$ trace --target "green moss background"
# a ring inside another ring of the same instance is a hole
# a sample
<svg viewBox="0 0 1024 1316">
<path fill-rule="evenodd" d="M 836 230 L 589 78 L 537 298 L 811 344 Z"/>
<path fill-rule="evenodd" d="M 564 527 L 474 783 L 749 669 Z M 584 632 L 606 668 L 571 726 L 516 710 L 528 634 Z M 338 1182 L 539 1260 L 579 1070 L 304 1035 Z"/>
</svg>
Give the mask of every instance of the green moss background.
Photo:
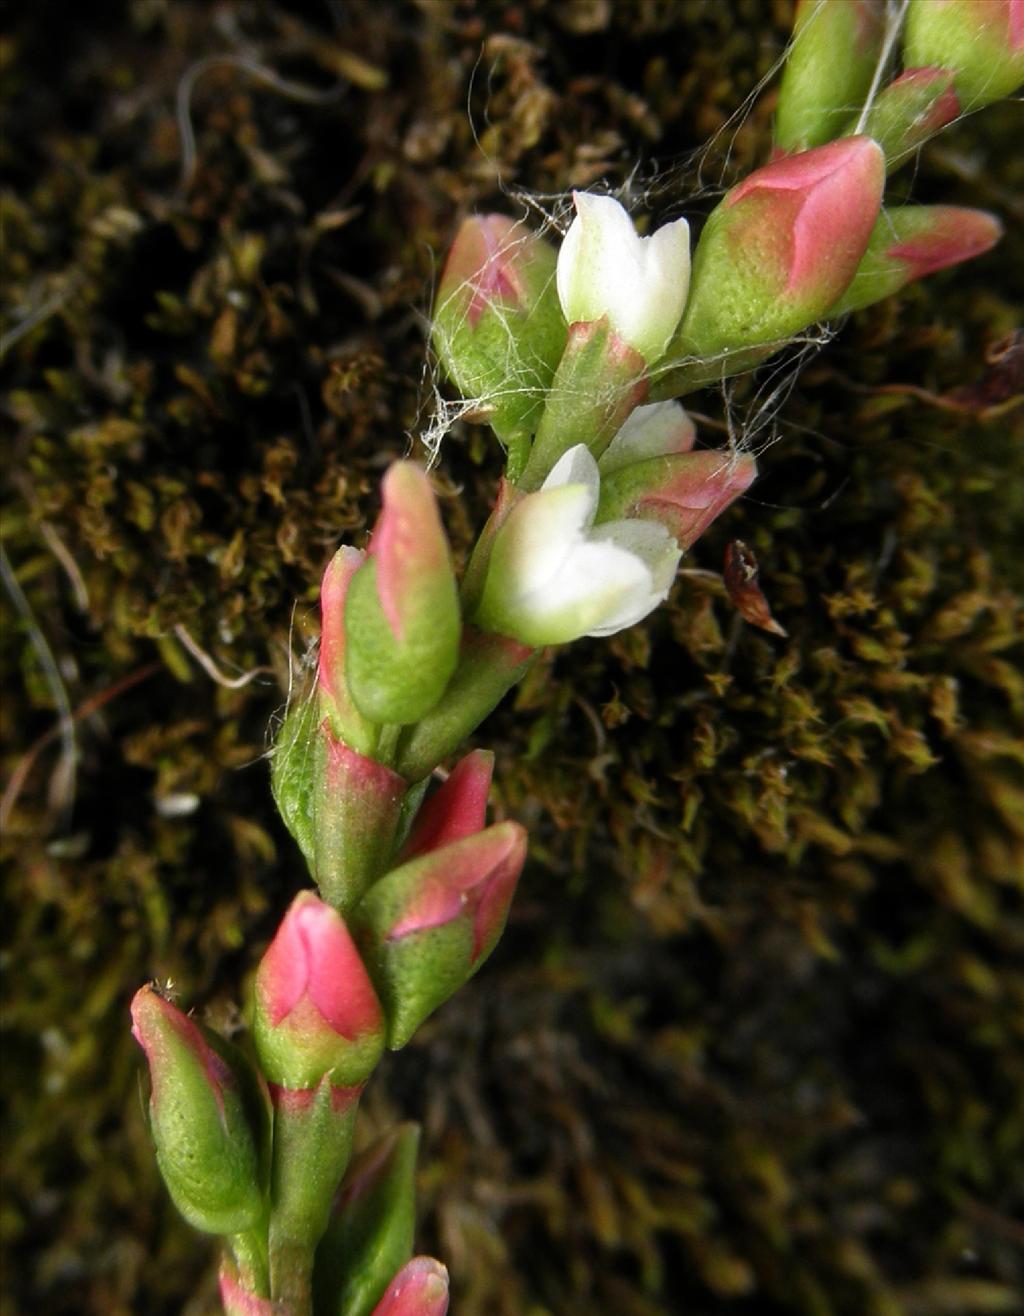
<svg viewBox="0 0 1024 1316">
<path fill-rule="evenodd" d="M 695 550 L 669 604 L 642 628 L 553 654 L 480 737 L 498 750 L 496 807 L 529 824 L 533 851 L 505 942 L 480 977 L 383 1067 L 366 1104 L 365 1133 L 399 1116 L 425 1121 L 420 1242 L 450 1264 L 457 1316 L 961 1316 L 1024 1311 L 1024 779 L 1022 362 L 1009 343 L 1024 304 L 1024 114 L 1018 101 L 975 115 L 932 145 L 899 185 L 920 200 L 980 205 L 1003 215 L 1009 235 L 994 253 L 856 316 L 806 368 L 763 429 L 762 480 Z M 241 986 L 304 872 L 271 807 L 265 745 L 315 630 L 316 581 L 329 552 L 373 521 L 378 476 L 428 419 L 424 332 L 431 280 L 459 218 L 472 209 L 519 209 L 498 184 L 548 193 L 629 177 L 656 217 L 705 214 L 716 190 L 766 156 L 771 97 L 728 122 L 783 50 L 790 6 L 761 0 L 524 0 L 514 3 L 103 3 L 23 6 L 0 45 L 4 98 L 4 568 L 4 1098 L 3 1313 L 215 1313 L 214 1249 L 176 1219 L 153 1166 L 126 1007 L 137 985 L 155 976 L 221 1028 L 237 1029 Z M 461 424 L 445 444 L 438 473 L 446 521 L 460 552 L 485 514 L 498 463 L 485 431 Z M 716 577 L 728 539 L 750 543 L 785 640 L 739 621 Z M 707 441 L 720 442 L 724 403 L 711 392 L 694 399 Z M 769 420 L 747 382 L 731 398 L 739 424 Z M 180 121 L 194 130 L 194 169 L 183 187 Z"/>
</svg>

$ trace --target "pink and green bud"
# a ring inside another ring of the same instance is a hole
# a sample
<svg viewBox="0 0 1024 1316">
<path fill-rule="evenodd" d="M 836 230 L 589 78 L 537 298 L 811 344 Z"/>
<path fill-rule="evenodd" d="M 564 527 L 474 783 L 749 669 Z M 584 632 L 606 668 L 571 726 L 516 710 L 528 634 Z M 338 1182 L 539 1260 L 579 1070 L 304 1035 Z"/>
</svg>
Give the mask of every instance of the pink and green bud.
<svg viewBox="0 0 1024 1316">
<path fill-rule="evenodd" d="M 220 1235 L 242 1233 L 256 1226 L 263 1216 L 264 1202 L 254 1126 L 262 1119 L 253 1080 L 246 1078 L 241 1059 L 232 1055 L 228 1045 L 181 1012 L 149 985 L 137 991 L 131 1006 L 133 1034 L 146 1055 L 152 1083 L 149 1112 L 158 1165 L 177 1208 L 196 1229 Z"/>
<path fill-rule="evenodd" d="M 594 321 L 573 323 L 566 347 L 547 398 L 527 464 L 515 484 L 517 491 L 537 490 L 567 451 L 581 443 L 599 458 L 636 407 L 645 401 L 649 390 L 645 358 L 615 332 L 606 316 Z"/>
<path fill-rule="evenodd" d="M 448 1273 L 443 1265 L 432 1258 L 418 1257 L 407 1263 L 391 1282 L 381 1301 L 373 1310 L 370 1316 L 445 1316 L 448 1309 L 449 1296 Z"/>
<path fill-rule="evenodd" d="M 489 751 L 475 750 L 461 759 L 438 790 L 428 798 L 418 811 L 401 856 L 404 861 L 475 834 L 483 829 L 495 755 Z"/>
<path fill-rule="evenodd" d="M 926 275 L 984 254 L 998 242 L 1003 232 L 1001 224 L 995 216 L 979 210 L 948 206 L 908 206 L 889 208 L 882 213 L 856 275 L 830 314 L 836 316 L 870 305 L 894 293 L 907 284 Z"/>
<path fill-rule="evenodd" d="M 618 470 L 603 480 L 597 522 L 635 518 L 658 523 L 670 534 L 680 549 L 686 551 L 729 506 L 750 487 L 756 477 L 756 462 L 750 454 L 712 450 L 700 451 L 647 459 Z"/>
<path fill-rule="evenodd" d="M 405 1123 L 387 1133 L 353 1161 L 339 1191 L 325 1236 L 318 1247 L 314 1280 L 315 1309 L 331 1316 L 369 1316 L 383 1295 L 390 1279 L 412 1256 L 415 1219 L 415 1176 L 420 1127 Z"/>
<path fill-rule="evenodd" d="M 609 636 L 642 620 L 668 595 L 681 554 L 670 534 L 655 521 L 622 519 L 596 524 L 601 484 L 598 466 L 587 447 L 581 443 L 562 456 L 538 492 L 525 495 L 512 509 L 496 536 L 474 622 L 479 626 L 531 646 L 562 644 L 584 636 Z"/>
<path fill-rule="evenodd" d="M 388 470 L 382 485 L 383 509 L 372 537 L 367 559 L 349 582 L 345 604 L 346 674 L 352 696 L 360 712 L 375 723 L 414 723 L 438 702 L 457 663 L 460 631 L 459 606 L 450 553 L 430 481 L 423 470 L 411 462 L 397 462 Z"/>
<path fill-rule="evenodd" d="M 906 65 L 913 68 L 936 67 L 951 70 L 955 76 L 955 91 L 964 113 L 1006 97 L 1024 82 L 1024 0 L 909 0 L 904 26 L 904 56 Z"/>
<path fill-rule="evenodd" d="M 885 153 L 888 169 L 893 169 L 930 138 L 953 121 L 960 113 L 960 105 L 953 87 L 954 75 L 949 69 L 915 68 L 908 70 L 878 94 L 862 124 L 858 118 L 851 119 L 849 129 L 851 133 L 862 132 L 876 141 Z"/>
<path fill-rule="evenodd" d="M 345 607 L 349 584 L 364 562 L 364 553 L 352 547 L 342 546 L 333 556 L 323 575 L 320 592 L 321 628 L 317 683 L 321 715 L 327 718 L 334 735 L 362 754 L 371 754 L 376 745 L 377 729 L 359 710 L 351 696 L 346 671 L 346 652 Z"/>
<path fill-rule="evenodd" d="M 395 758 L 396 767 L 408 781 L 421 782 L 440 763 L 456 751 L 465 739 L 525 675 L 536 658 L 534 649 L 503 636 L 491 634 L 468 625 L 464 629 L 459 665 L 441 701 L 426 717 L 402 734 Z"/>
<path fill-rule="evenodd" d="M 434 312 L 433 342 L 442 366 L 464 397 L 480 401 L 477 410 L 510 448 L 534 432 L 544 398 L 565 343 L 566 325 L 559 306 L 554 279 L 556 260 L 554 249 L 524 226 L 500 215 L 467 218 L 459 230 L 440 281 Z"/>
<path fill-rule="evenodd" d="M 388 1022 L 388 1046 L 395 1050 L 407 1042 L 422 1022 L 480 968 L 500 938 L 526 853 L 526 833 L 519 825 L 507 821 L 410 861 L 375 883 L 359 906 L 357 936 L 385 1009 Z"/>
<path fill-rule="evenodd" d="M 785 152 L 801 151 L 827 143 L 839 135 L 853 108 L 859 109 L 869 93 L 882 46 L 884 34 L 884 5 L 878 0 L 798 0 L 792 40 L 783 75 L 776 114 L 775 142 Z"/>
<path fill-rule="evenodd" d="M 362 1084 L 376 1065 L 383 1048 L 384 1022 L 376 993 L 343 919 L 333 908 L 306 890 L 294 899 L 259 966 L 255 980 L 253 1037 L 261 1068 L 268 1081 L 291 1090 L 314 1089 L 325 1076 L 338 1088 Z"/>
<path fill-rule="evenodd" d="M 573 196 L 577 214 L 561 245 L 557 262 L 557 289 L 567 324 L 593 323 L 606 317 L 613 333 L 651 365 L 662 356 L 679 323 L 687 296 L 690 274 L 690 244 L 688 223 L 682 218 L 660 228 L 649 237 L 639 237 L 628 213 L 614 198 L 576 191 Z"/>
<path fill-rule="evenodd" d="M 866 248 L 879 211 L 885 178 L 884 156 L 877 144 L 865 136 L 844 139 L 766 164 L 732 189 L 709 217 L 697 247 L 690 301 L 672 350 L 684 356 L 722 357 L 722 374 L 729 374 L 728 357 L 733 353 L 742 355 L 763 344 L 781 343 L 825 315 L 851 282 Z"/>
</svg>

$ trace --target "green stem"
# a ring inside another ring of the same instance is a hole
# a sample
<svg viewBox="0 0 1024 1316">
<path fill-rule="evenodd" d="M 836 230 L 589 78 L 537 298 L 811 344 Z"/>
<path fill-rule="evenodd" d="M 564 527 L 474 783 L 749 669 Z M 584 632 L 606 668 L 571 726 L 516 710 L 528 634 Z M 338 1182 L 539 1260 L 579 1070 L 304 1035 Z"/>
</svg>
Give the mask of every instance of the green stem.
<svg viewBox="0 0 1024 1316">
<path fill-rule="evenodd" d="M 267 1252 L 266 1231 L 265 1227 L 261 1230 L 255 1229 L 247 1232 L 233 1235 L 229 1238 L 230 1249 L 238 1270 L 239 1279 L 250 1292 L 260 1297 L 268 1297 L 270 1292 L 270 1283 Z"/>
</svg>

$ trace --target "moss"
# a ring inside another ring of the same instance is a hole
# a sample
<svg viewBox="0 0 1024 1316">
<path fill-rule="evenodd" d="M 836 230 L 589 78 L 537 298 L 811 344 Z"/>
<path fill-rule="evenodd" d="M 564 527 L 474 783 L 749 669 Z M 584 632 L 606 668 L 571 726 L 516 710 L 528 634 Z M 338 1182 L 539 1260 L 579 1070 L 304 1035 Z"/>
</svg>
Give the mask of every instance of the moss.
<svg viewBox="0 0 1024 1316">
<path fill-rule="evenodd" d="M 693 552 L 691 566 L 717 573 L 727 537 L 749 543 L 784 640 L 742 626 L 716 578 L 684 574 L 669 605 L 642 629 L 552 655 L 479 737 L 499 750 L 499 808 L 531 826 L 532 859 L 503 949 L 383 1073 L 368 1102 L 368 1122 L 424 1118 L 422 1242 L 449 1260 L 460 1313 L 875 1313 L 1010 1312 L 1023 1281 L 1014 1199 L 1023 1158 L 1019 885 L 1024 856 L 1020 395 L 985 355 L 1011 332 L 1024 294 L 1020 225 L 992 255 L 858 315 L 801 374 L 778 417 L 761 413 L 749 383 L 736 386 L 735 413 L 777 435 L 752 494 Z M 226 27 L 207 6 L 104 5 L 56 24 L 23 14 L 4 48 L 10 130 L 4 139 L 7 326 L 37 320 L 9 349 L 3 540 L 27 607 L 2 628 L 4 766 L 21 785 L 5 831 L 5 1310 L 62 1313 L 216 1311 L 212 1249 L 178 1221 L 158 1181 L 145 1130 L 126 1006 L 139 982 L 156 976 L 226 1026 L 238 1026 L 234 1001 L 304 867 L 270 808 L 265 731 L 301 671 L 319 573 L 332 547 L 373 521 L 378 475 L 422 420 L 425 287 L 461 212 L 515 206 L 497 183 L 554 192 L 607 175 L 666 212 L 764 158 L 770 103 L 724 127 L 781 49 L 789 12 L 746 1 L 561 5 L 343 6 L 339 14 L 272 5 L 232 7 Z M 1024 185 L 1012 105 L 974 116 L 926 151 L 913 183 L 916 199 L 986 206 L 1011 217 Z M 495 454 L 482 430 L 462 425 L 443 448 L 440 486 L 447 523 L 462 554 L 493 490 Z M 196 60 L 243 47 L 292 82 L 340 93 L 316 104 L 279 93 L 228 62 L 206 68 L 191 90 L 196 169 L 183 193 L 174 95 Z M 75 712 L 73 747 L 53 733 L 62 704 Z"/>
</svg>

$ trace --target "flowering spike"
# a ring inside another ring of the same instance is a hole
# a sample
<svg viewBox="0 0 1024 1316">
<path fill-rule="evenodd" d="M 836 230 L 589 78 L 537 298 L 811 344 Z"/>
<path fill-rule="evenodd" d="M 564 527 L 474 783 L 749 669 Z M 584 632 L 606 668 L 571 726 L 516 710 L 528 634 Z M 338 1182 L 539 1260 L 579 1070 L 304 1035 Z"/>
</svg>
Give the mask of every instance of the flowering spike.
<svg viewBox="0 0 1024 1316">
<path fill-rule="evenodd" d="M 345 631 L 347 636 L 346 673 L 353 698 L 363 715 L 378 723 L 413 723 L 437 703 L 457 662 L 460 625 L 457 593 L 449 550 L 427 474 L 410 461 L 392 464 L 382 484 L 383 508 L 371 541 L 368 558 L 349 583 L 345 609 Z"/>
<path fill-rule="evenodd" d="M 446 1316 L 449 1298 L 448 1273 L 445 1267 L 431 1257 L 417 1257 L 410 1261 L 393 1279 L 380 1303 L 373 1310 L 370 1316 Z"/>
<path fill-rule="evenodd" d="M 480 626 L 532 646 L 566 643 L 583 635 L 610 635 L 641 620 L 665 598 L 671 586 L 680 554 L 669 533 L 651 521 L 615 521 L 595 526 L 600 486 L 599 468 L 589 450 L 580 443 L 561 458 L 539 491 L 525 496 L 512 509 L 495 539 L 475 620 Z"/>
<path fill-rule="evenodd" d="M 909 0 L 904 26 L 904 57 L 908 67 L 937 67 L 952 70 L 955 76 L 955 91 L 964 112 L 969 112 L 1006 96 L 1024 82 L 1024 0 Z"/>
<path fill-rule="evenodd" d="M 851 121 L 851 132 L 861 131 L 876 141 L 884 151 L 889 169 L 896 167 L 929 138 L 953 121 L 960 112 L 960 105 L 953 87 L 954 75 L 950 70 L 935 68 L 910 68 L 877 95 L 861 127 L 858 120 Z"/>
<path fill-rule="evenodd" d="M 382 1052 L 384 1027 L 379 1003 L 364 966 L 340 914 L 307 890 L 294 899 L 260 965 L 255 979 L 253 1035 L 261 1069 L 270 1082 L 291 1089 L 313 1089 L 326 1074 L 335 1086 L 353 1086 L 366 1080 Z"/>
<path fill-rule="evenodd" d="M 662 227 L 649 237 L 639 237 L 627 212 L 615 198 L 575 191 L 573 198 L 577 214 L 563 241 L 557 261 L 557 288 L 563 311 L 569 324 L 592 323 L 606 316 L 614 333 L 651 364 L 661 357 L 680 320 L 687 296 L 690 272 L 690 245 L 688 224 L 683 218 Z"/>
<path fill-rule="evenodd" d="M 762 344 L 779 342 L 802 330 L 826 313 L 849 284 L 865 251 L 880 205 L 885 174 L 883 153 L 871 139 L 861 136 L 847 138 L 775 161 L 755 171 L 728 193 L 705 224 L 695 255 L 692 292 L 673 351 L 685 356 L 709 357 L 738 352 L 743 355 Z M 722 362 L 723 373 L 730 373 L 727 359 Z"/>
<path fill-rule="evenodd" d="M 775 142 L 783 152 L 800 151 L 827 143 L 838 135 L 852 108 L 859 107 L 867 96 L 881 51 L 884 29 L 884 9 L 878 0 L 799 0 L 795 17 L 792 43 L 787 56 L 776 113 Z"/>
<path fill-rule="evenodd" d="M 314 1279 L 315 1309 L 342 1313 L 346 1316 L 370 1316 L 395 1272 L 412 1257 L 416 1188 L 415 1175 L 420 1126 L 408 1122 L 389 1131 L 358 1156 L 350 1166 L 338 1194 L 326 1233 L 318 1249 Z"/>
<path fill-rule="evenodd" d="M 836 316 L 867 306 L 892 294 L 908 283 L 936 271 L 981 255 L 993 247 L 1002 235 L 1002 225 L 995 216 L 979 210 L 948 206 L 908 206 L 889 208 L 882 213 L 854 279 L 829 314 Z"/>
<path fill-rule="evenodd" d="M 198 1230 L 224 1235 L 244 1232 L 258 1223 L 264 1210 L 256 1145 L 249 1115 L 259 1109 L 244 1092 L 242 1062 L 224 1043 L 181 1012 L 149 985 L 136 992 L 131 1008 L 133 1034 L 145 1053 L 152 1081 L 149 1114 L 159 1167 L 172 1197 L 181 1214 Z"/>
<path fill-rule="evenodd" d="M 333 733 L 355 750 L 365 754 L 373 750 L 376 739 L 376 729 L 361 713 L 352 699 L 345 671 L 346 643 L 344 613 L 349 584 L 364 561 L 364 553 L 352 547 L 342 546 L 333 556 L 323 575 L 320 592 L 321 630 L 318 669 L 318 686 L 321 714 L 329 719 Z"/>
<path fill-rule="evenodd" d="M 681 550 L 686 551 L 723 511 L 751 485 L 757 474 L 755 460 L 750 454 L 703 450 L 695 452 L 651 458 L 620 469 L 603 481 L 597 519 L 598 523 L 636 517 L 660 523 L 671 535 Z"/>
<path fill-rule="evenodd" d="M 488 751 L 476 750 L 462 758 L 439 789 L 420 808 L 402 852 L 402 860 L 409 859 L 478 832 L 483 829 L 495 755 Z"/>
<path fill-rule="evenodd" d="M 499 214 L 468 218 L 459 229 L 442 275 L 434 311 L 433 342 L 444 370 L 467 399 L 480 399 L 481 410 L 500 439 L 511 447 L 534 432 L 542 403 L 565 343 L 566 327 L 559 305 L 554 280 L 556 257 L 553 248 L 522 225 Z"/>
<path fill-rule="evenodd" d="M 480 968 L 498 941 L 525 857 L 526 833 L 517 823 L 505 822 L 414 859 L 385 876 L 368 891 L 358 910 L 358 939 L 385 1008 L 388 1021 L 388 1046 L 395 1050 L 405 1044 L 422 1022 Z"/>
</svg>

